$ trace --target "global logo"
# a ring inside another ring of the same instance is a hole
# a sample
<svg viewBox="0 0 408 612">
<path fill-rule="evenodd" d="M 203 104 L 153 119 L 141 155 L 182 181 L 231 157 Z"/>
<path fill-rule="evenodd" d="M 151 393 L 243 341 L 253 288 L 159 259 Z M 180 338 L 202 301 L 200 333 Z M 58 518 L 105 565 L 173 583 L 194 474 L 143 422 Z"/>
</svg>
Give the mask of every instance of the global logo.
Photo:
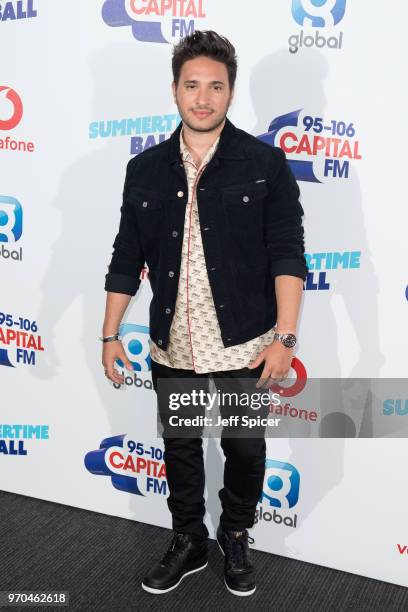
<svg viewBox="0 0 408 612">
<path fill-rule="evenodd" d="M 259 500 L 261 503 L 255 514 L 255 523 L 261 522 L 272 522 L 276 524 L 294 528 L 297 528 L 297 515 L 289 512 L 298 502 L 299 498 L 300 478 L 299 472 L 292 464 L 271 459 L 266 459 L 265 472 L 263 490 Z M 264 509 L 266 508 L 261 504 L 266 504 L 274 510 L 272 512 Z"/>
<path fill-rule="evenodd" d="M 112 27 L 131 27 L 132 33 L 136 40 L 145 42 L 172 43 L 194 32 L 196 19 L 202 19 L 206 17 L 203 7 L 203 0 L 105 0 L 102 9 L 102 17 L 105 23 Z"/>
<path fill-rule="evenodd" d="M 140 441 L 136 441 L 128 435 L 124 434 L 103 439 L 98 450 L 88 452 L 84 459 L 85 468 L 91 473 L 96 475 L 109 476 L 114 487 L 119 490 L 137 495 L 144 496 L 149 493 L 167 495 L 167 485 L 165 465 L 163 459 L 163 449 L 152 446 L 148 447 Z"/>
<path fill-rule="evenodd" d="M 302 108 L 277 117 L 272 120 L 266 132 L 258 136 L 259 139 L 272 146 L 280 146 L 289 157 L 289 165 L 297 180 L 302 181 L 321 183 L 327 178 L 348 179 L 350 175 L 350 162 L 354 160 L 361 160 L 360 142 L 356 137 L 356 130 L 354 123 L 336 119 L 326 119 L 322 117 L 304 114 Z"/>
<path fill-rule="evenodd" d="M 20 123 L 23 112 L 23 106 L 21 98 L 15 90 L 5 85 L 0 85 L 0 130 L 10 130 L 15 128 Z"/>
<path fill-rule="evenodd" d="M 322 32 L 317 29 L 308 32 L 306 28 L 320 28 L 331 29 L 335 26 L 343 19 L 345 12 L 346 0 L 292 0 L 292 15 L 295 21 L 306 29 L 306 33 L 303 29 L 298 33 L 290 35 L 288 40 L 290 53 L 297 53 L 299 49 L 314 47 L 318 49 L 326 48 L 331 49 L 341 49 L 343 42 L 343 32 L 340 32 L 338 36 L 334 34 L 327 37 Z"/>
<path fill-rule="evenodd" d="M 327 27 L 333 27 L 343 19 L 345 12 L 346 0 L 292 0 L 292 13 L 293 17 L 298 24 L 302 26 L 309 26 L 318 28 Z"/>
<path fill-rule="evenodd" d="M 149 342 L 149 328 L 146 326 L 129 323 L 122 323 L 119 328 L 119 333 L 121 337 L 121 341 L 128 358 L 131 361 L 134 371 L 143 371 L 147 372 L 151 370 L 151 363 Z M 117 362 L 121 368 L 124 368 L 124 364 L 121 360 L 117 360 Z"/>
<path fill-rule="evenodd" d="M 0 242 L 6 242 L 10 243 L 17 242 L 20 238 L 22 234 L 22 228 L 23 216 L 21 204 L 14 197 L 0 195 Z"/>
<path fill-rule="evenodd" d="M 294 507 L 297 503 L 299 498 L 300 476 L 298 470 L 291 464 L 271 459 L 266 459 L 264 486 L 260 501 L 264 503 L 265 499 L 271 506 L 288 509 Z"/>
</svg>

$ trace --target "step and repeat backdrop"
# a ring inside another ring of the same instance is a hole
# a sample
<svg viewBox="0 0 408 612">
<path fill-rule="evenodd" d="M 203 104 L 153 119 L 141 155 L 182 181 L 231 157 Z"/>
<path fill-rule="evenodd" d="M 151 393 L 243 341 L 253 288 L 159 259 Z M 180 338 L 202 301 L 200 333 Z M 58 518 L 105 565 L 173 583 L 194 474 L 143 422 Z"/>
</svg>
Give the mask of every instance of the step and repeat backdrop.
<svg viewBox="0 0 408 612">
<path fill-rule="evenodd" d="M 171 97 L 171 45 L 195 29 L 213 29 L 227 36 L 236 46 L 239 62 L 235 99 L 228 115 L 232 122 L 273 146 L 283 147 L 301 189 L 309 273 L 305 283 L 297 349 L 290 373 L 296 382 L 285 390 L 284 414 L 303 435 L 268 439 L 265 481 L 252 533 L 257 549 L 408 586 L 408 532 L 403 515 L 408 502 L 405 465 L 408 460 L 407 440 L 377 426 L 378 417 L 395 419 L 402 429 L 408 416 L 408 394 L 390 388 L 386 402 L 369 404 L 370 388 L 354 381 L 404 379 L 406 372 L 407 253 L 406 244 L 407 209 L 405 204 L 407 95 L 403 61 L 408 17 L 406 2 L 370 3 L 353 0 L 257 0 L 251 3 L 209 0 L 25 0 L 0 2 L 0 281 L 0 367 L 2 395 L 0 413 L 0 486 L 4 490 L 170 528 L 162 439 L 157 435 L 156 402 L 150 375 L 148 312 L 151 295 L 147 269 L 143 270 L 140 290 L 131 303 L 121 327 L 125 349 L 133 367 L 120 388 L 106 380 L 101 362 L 101 335 L 105 303 L 104 280 L 119 222 L 125 168 L 129 158 L 168 138 L 181 120 Z M 333 438 L 311 435 L 320 411 L 299 401 L 298 379 L 350 379 L 349 393 L 356 399 L 348 415 L 327 397 L 326 411 L 343 419 L 346 435 Z M 206 522 L 213 537 L 220 511 L 217 493 L 222 484 L 223 455 L 217 438 L 205 439 L 208 500 Z"/>
</svg>

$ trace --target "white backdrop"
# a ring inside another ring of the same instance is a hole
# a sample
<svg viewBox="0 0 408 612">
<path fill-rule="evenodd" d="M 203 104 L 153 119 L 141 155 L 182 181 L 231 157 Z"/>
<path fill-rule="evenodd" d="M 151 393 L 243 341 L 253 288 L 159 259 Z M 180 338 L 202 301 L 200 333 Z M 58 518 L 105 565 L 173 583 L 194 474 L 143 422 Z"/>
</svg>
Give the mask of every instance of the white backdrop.
<svg viewBox="0 0 408 612">
<path fill-rule="evenodd" d="M 369 3 L 352 0 L 258 0 L 250 5 L 229 0 L 193 2 L 127 0 L 93 1 L 29 0 L 2 3 L 0 18 L 0 247 L 1 251 L 0 358 L 2 393 L 0 420 L 0 486 L 5 490 L 167 527 L 171 527 L 160 437 L 156 439 L 156 410 L 147 357 L 149 281 L 145 278 L 124 319 L 124 343 L 136 370 L 118 390 L 104 378 L 99 340 L 104 312 L 104 279 L 118 225 L 125 166 L 130 156 L 170 135 L 179 120 L 171 97 L 170 44 L 192 28 L 216 30 L 233 40 L 240 60 L 235 100 L 228 117 L 238 126 L 285 149 L 301 187 L 310 271 L 304 294 L 295 371 L 304 366 L 308 377 L 349 377 L 394 378 L 406 376 L 406 248 L 405 167 L 407 94 L 403 66 L 407 17 L 406 2 Z M 253 534 L 256 548 L 408 586 L 408 535 L 403 514 L 408 502 L 404 465 L 408 457 L 405 439 L 370 439 L 363 433 L 362 411 L 355 411 L 355 439 L 268 439 L 267 474 Z M 206 441 L 207 525 L 213 536 L 220 510 L 217 492 L 221 486 L 223 457 L 217 440 Z"/>
</svg>

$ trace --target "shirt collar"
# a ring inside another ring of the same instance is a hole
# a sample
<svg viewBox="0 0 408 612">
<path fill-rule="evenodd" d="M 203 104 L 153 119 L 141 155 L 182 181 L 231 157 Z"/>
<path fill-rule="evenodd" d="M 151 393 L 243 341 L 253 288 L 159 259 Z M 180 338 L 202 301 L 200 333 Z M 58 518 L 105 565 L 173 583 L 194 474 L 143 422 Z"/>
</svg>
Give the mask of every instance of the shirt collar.
<svg viewBox="0 0 408 612">
<path fill-rule="evenodd" d="M 188 161 L 194 163 L 192 156 L 190 152 L 185 143 L 183 136 L 183 129 L 181 129 L 179 138 L 180 142 L 180 151 L 183 161 Z M 219 143 L 220 135 L 219 135 L 216 140 L 207 151 L 202 161 L 202 165 L 207 164 L 215 152 Z"/>
</svg>

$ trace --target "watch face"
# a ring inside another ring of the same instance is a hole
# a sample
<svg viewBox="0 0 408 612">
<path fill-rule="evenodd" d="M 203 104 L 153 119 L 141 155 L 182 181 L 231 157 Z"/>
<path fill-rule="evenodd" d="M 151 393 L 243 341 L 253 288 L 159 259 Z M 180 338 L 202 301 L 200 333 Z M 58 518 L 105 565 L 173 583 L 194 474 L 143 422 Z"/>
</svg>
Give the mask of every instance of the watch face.
<svg viewBox="0 0 408 612">
<path fill-rule="evenodd" d="M 291 348 L 296 345 L 296 336 L 293 334 L 284 334 L 283 339 L 282 337 L 282 342 L 286 347 Z"/>
</svg>

